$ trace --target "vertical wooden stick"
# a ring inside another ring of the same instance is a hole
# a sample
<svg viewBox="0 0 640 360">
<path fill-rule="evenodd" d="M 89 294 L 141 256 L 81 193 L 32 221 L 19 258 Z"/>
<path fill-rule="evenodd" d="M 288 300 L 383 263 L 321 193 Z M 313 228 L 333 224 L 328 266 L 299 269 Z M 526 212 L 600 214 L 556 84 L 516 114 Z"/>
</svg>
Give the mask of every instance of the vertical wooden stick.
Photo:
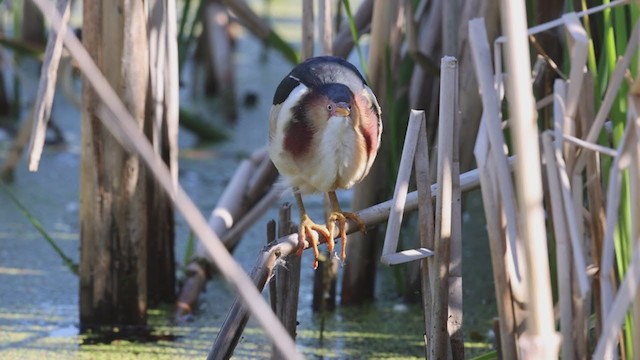
<svg viewBox="0 0 640 360">
<path fill-rule="evenodd" d="M 178 161 L 179 143 L 178 145 L 180 95 L 178 52 L 178 36 L 177 31 L 176 0 L 166 0 L 166 14 L 167 18 L 166 39 L 166 54 L 167 58 L 165 63 L 167 70 L 165 92 L 166 121 L 169 152 L 169 166 L 174 186 L 178 186 L 178 176 L 179 166 Z"/>
<path fill-rule="evenodd" d="M 276 314 L 294 341 L 296 336 L 298 302 L 300 281 L 301 257 L 293 254 L 284 257 L 284 264 L 276 267 L 275 270 L 277 299 L 276 308 Z M 278 236 L 282 237 L 296 232 L 295 227 L 291 220 L 291 204 L 285 203 L 281 208 L 279 213 L 278 228 Z M 275 347 L 272 358 L 277 359 L 285 358 Z"/>
<path fill-rule="evenodd" d="M 535 105 L 531 87 L 529 49 L 527 36 L 525 3 L 521 0 L 501 0 L 502 27 L 507 36 L 506 53 L 508 76 L 507 90 L 509 107 L 516 156 L 516 192 L 519 205 L 520 235 L 525 247 L 527 291 L 530 302 L 530 315 L 527 321 L 527 338 L 521 341 L 524 359 L 542 358 L 549 359 L 557 357 L 557 340 L 553 318 L 547 245 L 545 229 L 540 162 L 540 153 L 538 141 L 531 141 L 531 137 L 538 134 L 534 111 Z"/>
<path fill-rule="evenodd" d="M 495 179 L 499 183 L 497 195 L 501 201 L 502 216 L 506 217 L 506 229 L 507 267 L 511 278 L 510 283 L 513 290 L 513 295 L 521 301 L 525 300 L 522 282 L 524 265 L 519 256 L 521 244 L 517 239 L 517 229 L 518 221 L 516 217 L 516 209 L 514 191 L 506 155 L 503 150 L 505 143 L 500 116 L 500 104 L 498 94 L 494 86 L 494 78 L 491 63 L 491 54 L 483 19 L 474 19 L 469 22 L 469 37 L 473 58 L 475 71 L 482 97 L 483 112 L 484 130 L 491 147 L 489 154 L 492 158 L 492 163 L 494 167 L 491 171 L 495 171 Z M 496 57 L 495 62 L 500 61 Z"/>
<path fill-rule="evenodd" d="M 571 246 L 566 248 L 572 250 L 574 267 L 573 272 L 578 283 L 579 292 L 578 294 L 581 298 L 585 298 L 590 289 L 588 278 L 586 274 L 586 266 L 584 257 L 582 233 L 579 229 L 581 228 L 578 223 L 582 221 L 582 215 L 581 211 L 577 215 L 574 205 L 566 163 L 562 155 L 563 145 L 562 139 L 566 128 L 562 122 L 573 122 L 573 118 L 568 118 L 565 114 L 566 110 L 565 107 L 566 91 L 564 82 L 561 80 L 556 80 L 554 87 L 555 94 L 554 111 L 556 141 L 554 145 L 554 162 L 555 166 L 553 171 L 557 172 L 560 192 L 557 194 L 561 196 L 563 204 L 559 209 L 564 215 L 565 227 L 564 230 L 569 232 L 562 235 L 568 235 L 571 242 Z"/>
<path fill-rule="evenodd" d="M 455 90 L 457 86 L 457 59 L 445 56 L 441 61 L 440 106 L 440 114 L 438 138 L 438 180 L 439 188 L 436 196 L 435 251 L 435 270 L 437 275 L 436 286 L 434 286 L 433 346 L 431 358 L 436 359 L 447 359 L 449 350 L 449 342 L 447 329 L 448 317 L 450 244 L 452 233 L 452 176 L 453 144 L 454 123 L 456 107 L 455 102 Z"/>
<path fill-rule="evenodd" d="M 314 38 L 314 15 L 313 8 L 314 0 L 303 0 L 302 17 L 302 60 L 308 59 L 313 56 Z"/>
<path fill-rule="evenodd" d="M 600 264 L 605 223 L 604 206 L 604 199 L 601 184 L 601 173 L 598 159 L 598 153 L 591 152 L 586 155 L 586 171 L 587 203 L 590 216 L 589 220 L 591 237 L 590 252 L 592 258 L 591 263 L 596 265 Z M 583 132 L 590 128 L 595 116 L 594 101 L 594 89 L 592 75 L 587 73 L 584 80 L 583 91 L 581 98 L 579 110 Z M 594 307 L 600 310 L 600 277 L 598 276 L 593 278 L 592 288 Z M 600 336 L 602 325 L 602 313 L 596 310 L 595 338 Z"/>
<path fill-rule="evenodd" d="M 271 308 L 275 314 L 277 310 L 277 305 L 276 305 L 278 301 L 277 296 L 277 290 L 276 285 L 277 279 L 273 276 L 269 282 L 269 296 Z M 267 244 L 268 244 L 276 240 L 279 237 L 276 237 L 276 222 L 272 218 L 267 224 Z"/>
<path fill-rule="evenodd" d="M 465 359 L 464 352 L 463 319 L 463 293 L 462 270 L 462 211 L 460 181 L 460 163 L 459 140 L 460 121 L 459 110 L 459 87 L 456 67 L 456 81 L 454 85 L 453 110 L 453 118 L 452 153 L 452 231 L 450 252 L 449 275 L 449 309 L 448 328 L 451 344 L 451 354 L 453 360 L 461 360 Z"/>
<path fill-rule="evenodd" d="M 332 42 L 333 38 L 332 23 L 332 7 L 333 1 L 329 0 L 321 0 L 318 2 L 319 22 L 319 36 L 321 44 L 322 50 L 323 55 L 332 55 L 333 53 Z"/>
<path fill-rule="evenodd" d="M 489 240 L 498 314 L 499 330 L 496 335 L 499 340 L 499 352 L 503 359 L 517 359 L 516 338 L 516 329 L 513 305 L 513 300 L 506 263 L 508 258 L 506 245 L 504 239 L 501 215 L 504 210 L 500 205 L 497 188 L 499 187 L 498 180 L 494 178 L 495 174 L 495 158 L 489 155 L 489 151 L 496 151 L 495 147 L 489 150 L 489 141 L 486 129 L 486 109 L 483 114 L 474 151 L 481 179 L 481 190 Z"/>
<path fill-rule="evenodd" d="M 418 212 L 420 246 L 429 249 L 434 249 L 434 217 L 431 190 L 429 168 L 428 140 L 426 130 L 426 121 L 423 120 L 419 129 L 418 140 L 414 161 L 415 173 L 419 203 Z M 429 356 L 431 352 L 431 329 L 433 306 L 433 290 L 434 282 L 433 277 L 435 273 L 433 267 L 433 257 L 427 257 L 420 261 L 421 289 L 422 302 L 425 325 L 425 333 L 424 337 L 425 349 L 425 358 Z M 424 117 L 424 111 L 421 116 Z"/>
<path fill-rule="evenodd" d="M 562 359 L 569 359 L 573 358 L 574 350 L 572 335 L 572 297 L 571 292 L 572 288 L 571 277 L 571 262 L 569 245 L 563 206 L 560 190 L 560 186 L 558 171 L 551 136 L 548 132 L 543 133 L 543 147 L 546 161 L 548 182 L 553 218 L 553 225 L 555 233 L 557 270 L 560 313 L 560 328 L 563 339 L 561 347 Z M 561 80 L 556 80 L 556 89 L 558 86 L 558 82 L 564 82 Z"/>
</svg>

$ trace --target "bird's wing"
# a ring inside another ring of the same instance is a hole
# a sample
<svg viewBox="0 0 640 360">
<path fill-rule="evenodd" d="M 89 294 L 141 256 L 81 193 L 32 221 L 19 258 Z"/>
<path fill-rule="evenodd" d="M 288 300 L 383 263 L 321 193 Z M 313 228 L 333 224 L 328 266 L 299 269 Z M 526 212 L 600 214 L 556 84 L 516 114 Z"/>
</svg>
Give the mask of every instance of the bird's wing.
<svg viewBox="0 0 640 360">
<path fill-rule="evenodd" d="M 360 177 L 356 182 L 361 181 L 368 173 L 375 160 L 381 141 L 382 126 L 381 110 L 379 105 L 375 96 L 369 87 L 365 86 L 361 91 L 354 94 L 355 104 L 359 113 L 357 126 L 357 130 L 361 135 L 364 141 L 364 146 L 366 157 L 366 165 Z"/>
<path fill-rule="evenodd" d="M 280 111 L 282 107 L 282 103 L 278 104 L 274 104 L 271 109 L 269 119 L 269 142 L 271 142 L 274 138 L 276 133 L 278 117 L 279 117 Z"/>
<path fill-rule="evenodd" d="M 281 83 L 276 91 L 274 98 L 274 103 L 281 103 L 296 86 L 301 83 L 310 88 L 325 84 L 334 83 L 349 85 L 354 94 L 367 86 L 364 78 L 353 64 L 341 58 L 333 56 L 321 56 L 309 59 L 295 67 Z"/>
</svg>

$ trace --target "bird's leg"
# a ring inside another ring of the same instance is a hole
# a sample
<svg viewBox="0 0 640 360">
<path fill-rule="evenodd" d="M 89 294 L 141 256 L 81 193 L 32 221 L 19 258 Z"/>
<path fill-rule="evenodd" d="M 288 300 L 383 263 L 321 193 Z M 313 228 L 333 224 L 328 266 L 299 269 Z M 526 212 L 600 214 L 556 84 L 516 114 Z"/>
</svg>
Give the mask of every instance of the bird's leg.
<svg viewBox="0 0 640 360">
<path fill-rule="evenodd" d="M 328 243 L 332 243 L 333 239 L 326 227 L 315 223 L 310 219 L 306 212 L 301 195 L 296 188 L 294 192 L 300 215 L 300 221 L 298 243 L 296 254 L 300 256 L 305 248 L 305 240 L 309 237 L 309 241 L 314 253 L 314 259 L 313 268 L 316 269 L 318 265 L 319 252 L 318 247 L 318 239 L 314 235 L 313 230 L 324 237 Z"/>
<path fill-rule="evenodd" d="M 338 224 L 338 229 L 342 247 L 340 257 L 343 262 L 346 257 L 346 242 L 347 238 L 346 231 L 346 223 L 347 219 L 350 219 L 357 223 L 359 229 L 362 233 L 366 233 L 366 226 L 356 214 L 352 212 L 343 212 L 340 207 L 335 191 L 330 191 L 328 194 L 332 209 L 332 211 L 329 217 L 327 227 L 332 236 L 333 236 L 336 221 Z M 333 250 L 333 241 L 331 241 L 329 247 L 331 253 Z"/>
</svg>

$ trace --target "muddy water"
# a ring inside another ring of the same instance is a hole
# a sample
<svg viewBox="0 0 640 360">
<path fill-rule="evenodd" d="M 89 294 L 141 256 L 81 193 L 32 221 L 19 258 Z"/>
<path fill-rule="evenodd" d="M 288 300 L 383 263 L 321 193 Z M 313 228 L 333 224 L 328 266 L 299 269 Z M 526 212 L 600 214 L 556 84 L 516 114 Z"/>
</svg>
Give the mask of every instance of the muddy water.
<svg viewBox="0 0 640 360">
<path fill-rule="evenodd" d="M 228 286 L 216 277 L 207 286 L 200 310 L 191 322 L 180 326 L 170 326 L 164 310 L 151 310 L 150 320 L 159 336 L 173 341 L 162 340 L 154 343 L 134 343 L 123 341 L 87 346 L 77 334 L 78 308 L 78 281 L 3 192 L 0 192 L 0 358 L 5 359 L 84 359 L 143 358 L 180 359 L 205 357 L 233 299 L 233 295 Z M 322 318 L 311 313 L 312 260 L 308 251 L 304 256 L 299 311 L 299 326 L 297 342 L 309 358 L 410 358 L 422 356 L 422 315 L 417 305 L 405 305 L 395 293 L 391 271 L 383 266 L 379 271 L 375 303 L 359 308 L 340 308 Z M 237 95 L 256 93 L 259 101 L 255 107 L 239 109 L 238 124 L 227 128 L 232 140 L 219 145 L 199 146 L 189 132 L 181 132 L 180 182 L 205 215 L 209 214 L 240 160 L 245 155 L 266 144 L 268 115 L 273 89 L 291 67 L 274 51 L 270 51 L 266 62 L 262 61 L 259 43 L 243 33 L 237 44 Z M 67 254 L 77 262 L 79 246 L 78 198 L 79 168 L 79 112 L 62 96 L 57 96 L 52 116 L 65 133 L 68 146 L 45 149 L 39 173 L 29 173 L 24 162 L 17 171 L 15 183 L 10 188 L 39 220 Z M 489 258 L 478 196 L 472 196 L 468 202 L 472 210 L 465 217 L 465 254 L 464 273 L 479 278 L 465 283 L 475 285 L 465 288 L 466 334 L 470 352 L 482 352 L 488 345 L 480 340 L 485 340 L 491 314 L 495 313 Z M 234 256 L 248 271 L 265 241 L 265 223 L 275 217 L 277 204 L 270 212 L 246 233 Z M 236 352 L 236 358 L 269 358 L 270 349 L 267 338 L 256 324 L 250 321 Z M 203 99 L 191 99 L 188 87 L 183 91 L 184 105 L 222 122 L 222 111 Z M 182 218 L 177 217 L 177 260 L 182 261 L 188 233 Z M 312 217 L 321 219 L 321 198 L 312 196 L 304 198 Z M 0 137 L 0 161 L 4 160 L 9 143 L 7 137 Z M 286 34 L 291 34 L 291 21 L 284 16 L 280 25 Z M 348 208 L 350 193 L 340 193 L 339 197 Z M 292 201 L 288 196 L 279 202 Z"/>
</svg>

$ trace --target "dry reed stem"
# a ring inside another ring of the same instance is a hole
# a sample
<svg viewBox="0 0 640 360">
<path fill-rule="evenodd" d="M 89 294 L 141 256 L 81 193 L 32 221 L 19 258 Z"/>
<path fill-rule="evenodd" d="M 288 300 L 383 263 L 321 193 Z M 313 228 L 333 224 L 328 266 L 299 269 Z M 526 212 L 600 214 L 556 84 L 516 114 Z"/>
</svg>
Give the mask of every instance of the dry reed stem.
<svg viewBox="0 0 640 360">
<path fill-rule="evenodd" d="M 573 255 L 573 262 L 575 266 L 575 270 L 574 274 L 578 282 L 580 298 L 585 298 L 590 290 L 589 280 L 586 274 L 586 266 L 584 256 L 582 233 L 578 224 L 582 219 L 581 206 L 580 212 L 576 214 L 576 210 L 574 206 L 570 183 L 565 161 L 562 154 L 563 136 L 563 131 L 566 127 L 562 123 L 572 122 L 575 121 L 566 114 L 565 87 L 564 80 L 556 80 L 554 87 L 555 98 L 554 109 L 555 133 L 556 139 L 554 146 L 554 163 L 555 167 L 553 170 L 558 176 L 559 194 L 563 203 L 563 207 L 557 209 L 564 215 L 565 231 L 568 230 L 568 235 L 571 242 L 571 248 Z M 577 100 L 573 101 L 577 104 Z"/>
<path fill-rule="evenodd" d="M 207 360 L 229 359 L 231 356 L 241 336 L 245 326 L 249 318 L 250 313 L 238 295 L 234 300 L 228 313 L 217 335 L 208 355 Z M 276 252 L 269 251 L 270 247 L 267 245 L 259 255 L 251 271 L 250 276 L 254 284 L 253 286 L 261 292 L 271 276 L 275 262 L 279 258 Z"/>
<path fill-rule="evenodd" d="M 449 56 L 458 57 L 458 30 L 460 26 L 459 22 L 460 16 L 460 3 L 456 1 L 443 1 L 442 10 L 442 28 L 441 32 L 442 38 L 442 56 Z"/>
<path fill-rule="evenodd" d="M 384 72 L 384 62 L 387 57 L 385 54 L 386 47 L 389 45 L 391 29 L 392 15 L 396 13 L 398 6 L 397 1 L 389 0 L 391 1 L 374 1 L 371 24 L 371 39 L 368 59 L 369 63 L 368 72 L 369 76 L 368 80 L 372 88 L 379 97 L 383 97 L 384 80 L 383 76 Z"/>
<path fill-rule="evenodd" d="M 313 56 L 314 38 L 314 19 L 313 0 L 303 0 L 302 5 L 302 38 L 301 61 L 307 59 Z"/>
<path fill-rule="evenodd" d="M 448 332 L 450 337 L 451 347 L 451 355 L 453 360 L 461 360 L 465 358 L 464 349 L 463 320 L 463 292 L 462 269 L 463 258 L 462 253 L 462 203 L 459 179 L 460 173 L 460 142 L 459 138 L 461 122 L 459 103 L 459 79 L 458 68 L 456 68 L 456 78 L 453 115 L 454 118 L 452 144 L 452 230 L 450 250 L 449 273 L 449 301 Z"/>
<path fill-rule="evenodd" d="M 524 358 L 556 358 L 558 353 L 557 342 L 553 320 L 553 306 L 551 300 L 551 290 L 546 236 L 545 229 L 539 146 L 538 141 L 530 141 L 531 136 L 538 133 L 534 112 L 535 104 L 531 88 L 529 51 L 526 24 L 526 13 L 523 1 L 501 0 L 501 23 L 508 40 L 506 46 L 508 103 L 512 122 L 511 128 L 516 158 L 515 180 L 518 205 L 520 238 L 524 245 L 526 264 L 526 285 L 529 302 L 529 315 L 526 322 L 527 330 L 520 343 Z"/>
<path fill-rule="evenodd" d="M 390 213 L 385 236 L 381 259 L 384 264 L 391 265 L 399 264 L 396 262 L 391 262 L 389 256 L 395 254 L 397 251 L 400 229 L 404 212 L 403 209 L 405 205 L 414 158 L 419 135 L 419 131 L 421 126 L 425 120 L 423 111 L 411 110 L 403 148 L 393 197 L 392 199 L 393 205 Z"/>
<path fill-rule="evenodd" d="M 198 209 L 181 187 L 174 184 L 170 172 L 162 160 L 155 152 L 141 130 L 136 127 L 134 121 L 124 105 L 77 38 L 71 33 L 65 31 L 64 42 L 69 52 L 77 62 L 80 69 L 103 102 L 96 112 L 103 123 L 122 145 L 136 152 L 146 164 L 162 188 L 167 192 L 175 207 L 183 216 L 196 235 L 205 243 L 208 251 L 213 257 L 215 265 L 226 280 L 232 285 L 277 347 L 291 359 L 303 359 L 302 354 L 296 349 L 295 344 L 277 319 L 240 265 L 233 259 L 216 234 L 211 229 Z M 61 19 L 56 9 L 44 0 L 33 0 L 55 29 L 59 30 L 61 26 Z"/>
<path fill-rule="evenodd" d="M 63 47 L 62 37 L 67 30 L 68 21 L 70 16 L 70 0 L 57 0 L 57 11 L 62 14 L 60 31 L 50 31 L 48 38 L 44 58 L 41 69 L 41 74 L 38 87 L 36 100 L 33 112 L 34 116 L 29 146 L 29 160 L 28 167 L 29 171 L 37 171 L 40 159 L 45 142 L 47 125 L 51 114 L 59 65 L 62 53 Z"/>
<path fill-rule="evenodd" d="M 165 97 L 166 119 L 169 154 L 169 165 L 173 182 L 176 187 L 178 183 L 179 165 L 178 159 L 179 147 L 178 141 L 179 125 L 179 95 L 180 87 L 179 80 L 178 47 L 178 41 L 176 7 L 177 9 L 176 0 L 166 0 L 166 53 L 167 59 L 165 63 L 167 75 L 166 76 Z"/>
<path fill-rule="evenodd" d="M 151 141 L 157 154 L 161 154 L 162 136 L 162 128 L 164 113 L 165 81 L 166 41 L 166 23 L 164 2 L 160 0 L 156 0 L 149 3 L 150 8 L 149 13 L 148 25 L 149 67 L 149 82 L 151 101 L 150 109 L 152 121 Z"/>
<path fill-rule="evenodd" d="M 503 237 L 503 229 L 500 216 L 495 216 L 491 214 L 501 214 L 504 210 L 498 199 L 499 191 L 497 190 L 499 186 L 498 181 L 494 178 L 495 174 L 494 158 L 489 155 L 489 140 L 486 131 L 486 112 L 484 112 L 481 120 L 474 151 L 480 173 L 481 190 L 489 240 L 497 307 L 499 316 L 499 340 L 502 359 L 517 359 L 515 315 L 513 309 L 512 287 L 509 283 L 509 271 L 508 266 L 509 258 Z"/>
<path fill-rule="evenodd" d="M 318 9 L 320 20 L 318 23 L 319 27 L 319 36 L 323 55 L 332 55 L 333 53 L 332 41 L 333 37 L 332 24 L 332 7 L 333 1 L 328 1 L 320 0 L 318 3 Z"/>
<path fill-rule="evenodd" d="M 571 135 L 563 134 L 562 137 L 566 142 L 569 142 L 575 145 L 591 151 L 607 155 L 612 157 L 616 155 L 616 151 L 608 147 L 604 146 L 598 144 L 585 141 L 577 137 Z"/>
<path fill-rule="evenodd" d="M 483 119 L 486 123 L 480 122 L 489 141 L 492 151 L 487 153 L 492 157 L 497 179 L 501 203 L 502 215 L 506 217 L 507 261 L 507 268 L 510 274 L 510 285 L 512 289 L 512 294 L 519 302 L 524 302 L 526 298 L 524 284 L 524 266 L 521 255 L 522 247 L 517 240 L 517 226 L 515 198 L 507 157 L 503 150 L 505 145 L 500 118 L 499 100 L 494 84 L 494 80 L 491 65 L 491 55 L 483 19 L 474 19 L 469 22 L 469 37 L 477 79 L 480 89 L 483 106 Z"/>
<path fill-rule="evenodd" d="M 581 173 L 572 173 L 577 148 L 570 143 L 563 141 L 564 136 L 577 135 L 576 117 L 585 76 L 585 67 L 588 55 L 588 37 L 585 29 L 575 13 L 567 13 L 562 18 L 565 24 L 571 58 L 571 64 L 568 84 L 564 98 L 564 112 L 555 118 L 556 128 L 561 130 L 555 140 L 556 164 L 563 167 L 555 170 L 559 173 L 562 184 L 562 197 L 565 207 L 564 214 L 565 226 L 568 226 L 575 269 L 571 277 L 574 281 L 565 285 L 569 286 L 568 292 L 571 296 L 573 308 L 573 324 L 566 323 L 572 328 L 573 336 L 569 338 L 565 336 L 562 343 L 564 358 L 568 356 L 576 356 L 580 358 L 586 358 L 587 348 L 586 349 L 588 309 L 585 304 L 590 302 L 591 289 L 585 266 L 585 253 L 583 249 L 584 237 L 584 222 L 582 212 L 583 190 Z M 571 342 L 571 351 L 565 348 L 566 342 Z M 566 318 L 570 316 L 563 314 Z"/>
<path fill-rule="evenodd" d="M 420 126 L 416 153 L 414 159 L 415 174 L 418 197 L 418 215 L 420 246 L 427 249 L 434 249 L 434 244 L 435 230 L 433 206 L 431 200 L 431 177 L 429 173 L 429 164 L 428 143 L 426 129 L 426 121 L 422 121 Z M 421 284 L 421 292 L 425 330 L 424 340 L 425 350 L 425 357 L 429 357 L 430 351 L 431 326 L 434 278 L 435 272 L 433 268 L 433 258 L 428 257 L 421 260 L 420 264 Z"/>
<path fill-rule="evenodd" d="M 273 312 L 276 313 L 276 308 L 278 299 L 277 298 L 277 292 L 276 281 L 275 277 L 271 277 L 271 281 L 269 281 L 269 298 L 271 307 Z M 267 245 L 273 242 L 277 239 L 276 232 L 276 221 L 272 219 L 267 222 L 266 233 L 267 234 L 266 239 L 266 243 Z"/>
<path fill-rule="evenodd" d="M 570 67 L 569 79 L 566 92 L 564 96 L 565 105 L 564 116 L 562 119 L 562 130 L 561 134 L 571 135 L 575 135 L 576 131 L 576 123 L 575 119 L 585 72 L 584 71 L 588 55 L 588 38 L 585 30 L 575 13 L 569 13 L 562 16 L 565 23 L 565 27 L 567 34 L 571 62 Z M 570 143 L 563 143 L 559 140 L 557 144 L 564 147 L 563 152 L 568 168 L 571 169 L 573 164 L 573 149 Z M 556 138 L 561 140 L 561 137 Z"/>
<path fill-rule="evenodd" d="M 275 268 L 276 288 L 277 295 L 276 314 L 291 336 L 295 341 L 296 334 L 298 303 L 300 284 L 301 257 L 294 254 L 289 254 L 284 260 L 287 266 L 279 266 Z M 291 206 L 288 202 L 281 206 L 279 213 L 278 228 L 278 236 L 285 236 L 289 234 L 297 232 L 296 226 L 291 222 Z M 272 354 L 272 359 L 280 359 L 284 357 L 278 350 L 274 348 Z"/>
<path fill-rule="evenodd" d="M 457 77 L 457 61 L 454 57 L 444 56 L 441 61 L 440 100 L 440 114 L 438 136 L 437 182 L 439 186 L 436 194 L 435 237 L 435 246 L 434 251 L 437 255 L 434 260 L 434 266 L 437 277 L 434 292 L 432 335 L 433 348 L 430 358 L 439 359 L 447 358 L 450 347 L 447 330 L 448 314 L 450 243 L 452 234 L 453 172 L 453 139 L 456 113 L 457 109 L 456 99 Z"/>
<path fill-rule="evenodd" d="M 208 42 L 206 49 L 210 66 L 209 70 L 212 74 L 219 87 L 219 91 L 222 99 L 226 102 L 225 106 L 229 107 L 233 107 L 234 89 L 235 84 L 234 79 L 234 63 L 233 59 L 234 53 L 232 42 L 228 30 L 230 21 L 227 7 L 220 2 L 216 1 L 210 1 L 205 4 L 203 15 L 203 28 L 204 35 Z"/>
<path fill-rule="evenodd" d="M 441 34 L 442 30 L 442 12 L 443 2 L 438 1 L 431 4 L 432 8 L 423 17 L 417 18 L 416 16 L 412 19 L 415 23 L 407 24 L 408 30 L 411 32 L 413 39 L 409 38 L 409 52 L 415 59 L 419 59 L 428 55 L 433 61 L 435 65 L 440 43 L 442 38 Z M 409 105 L 413 108 L 419 108 L 423 106 L 428 106 L 429 102 L 424 99 L 424 94 L 428 94 L 436 91 L 438 84 L 434 81 L 426 81 L 430 70 L 435 71 L 435 66 L 432 69 L 426 67 L 428 64 L 417 62 L 418 66 L 414 66 L 413 71 L 409 85 Z M 431 114 L 427 114 L 427 119 L 432 119 Z M 438 96 L 434 93 L 432 97 Z"/>
<path fill-rule="evenodd" d="M 586 174 L 588 174 L 585 180 L 587 191 L 587 201 L 589 213 L 590 234 L 591 242 L 591 264 L 598 268 L 601 261 L 601 254 L 605 223 L 604 206 L 604 201 L 601 184 L 601 170 L 598 161 L 599 157 L 595 152 L 591 151 L 586 157 Z M 592 76 L 588 73 L 585 77 L 579 110 L 581 123 L 581 127 L 584 131 L 591 126 L 595 116 L 594 101 L 594 88 Z M 592 291 L 595 309 L 600 309 L 600 277 L 596 276 L 593 282 L 593 289 Z M 595 338 L 599 337 L 601 332 L 602 324 L 602 314 L 596 310 Z"/>
<path fill-rule="evenodd" d="M 569 36 L 570 59 L 571 61 L 568 87 L 566 91 L 566 99 L 564 115 L 565 120 L 565 124 L 570 123 L 569 119 L 574 119 L 577 111 L 579 97 L 584 76 L 584 67 L 586 63 L 588 55 L 588 38 L 585 30 L 575 13 L 569 13 L 561 16 Z"/>
<path fill-rule="evenodd" d="M 570 245 L 567 240 L 568 236 L 566 227 L 567 227 L 561 193 L 561 187 L 557 165 L 555 157 L 554 146 L 549 132 L 545 132 L 542 136 L 544 155 L 547 168 L 547 174 L 553 220 L 553 226 L 555 235 L 557 272 L 560 318 L 560 330 L 562 335 L 561 350 L 561 355 L 563 359 L 569 359 L 573 358 L 574 352 L 574 344 L 572 335 L 573 319 L 572 294 Z M 564 80 L 557 79 L 554 87 L 558 88 L 558 83 L 564 83 Z"/>
</svg>

